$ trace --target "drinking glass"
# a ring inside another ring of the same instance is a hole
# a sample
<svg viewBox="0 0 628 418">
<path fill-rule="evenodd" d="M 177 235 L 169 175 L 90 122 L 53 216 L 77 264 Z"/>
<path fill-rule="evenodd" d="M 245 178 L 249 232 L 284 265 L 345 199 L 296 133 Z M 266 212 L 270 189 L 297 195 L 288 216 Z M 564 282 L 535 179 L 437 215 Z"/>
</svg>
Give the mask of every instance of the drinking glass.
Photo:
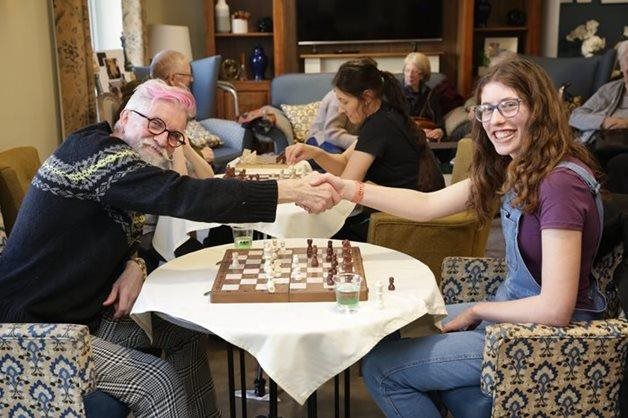
<svg viewBox="0 0 628 418">
<path fill-rule="evenodd" d="M 234 241 L 234 247 L 237 249 L 250 249 L 252 244 L 253 236 L 253 230 L 250 225 L 231 225 Z"/>
<path fill-rule="evenodd" d="M 351 273 L 341 273 L 334 276 L 335 292 L 336 296 L 337 308 L 341 313 L 353 313 L 357 311 L 359 303 L 359 295 L 361 284 L 363 279 L 359 274 Z"/>
</svg>

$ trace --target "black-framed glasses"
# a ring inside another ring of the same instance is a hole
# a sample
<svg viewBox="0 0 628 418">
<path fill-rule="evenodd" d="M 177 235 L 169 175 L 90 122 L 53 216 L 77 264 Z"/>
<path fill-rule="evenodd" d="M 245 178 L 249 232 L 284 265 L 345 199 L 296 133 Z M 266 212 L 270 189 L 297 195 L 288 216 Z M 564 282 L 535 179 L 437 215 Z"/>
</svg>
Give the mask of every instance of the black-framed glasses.
<svg viewBox="0 0 628 418">
<path fill-rule="evenodd" d="M 171 147 L 175 148 L 184 144 L 185 142 L 185 138 L 184 134 L 176 130 L 172 131 L 166 128 L 166 123 L 162 119 L 158 118 L 151 118 L 135 110 L 129 109 L 133 112 L 146 119 L 147 119 L 147 127 L 149 132 L 154 135 L 159 135 L 164 132 L 168 132 L 167 139 L 168 143 Z"/>
<path fill-rule="evenodd" d="M 485 123 L 490 121 L 495 109 L 505 118 L 511 118 L 517 115 L 522 99 L 516 98 L 504 98 L 495 105 L 486 103 L 476 106 L 474 110 L 476 119 L 481 122 Z"/>
</svg>

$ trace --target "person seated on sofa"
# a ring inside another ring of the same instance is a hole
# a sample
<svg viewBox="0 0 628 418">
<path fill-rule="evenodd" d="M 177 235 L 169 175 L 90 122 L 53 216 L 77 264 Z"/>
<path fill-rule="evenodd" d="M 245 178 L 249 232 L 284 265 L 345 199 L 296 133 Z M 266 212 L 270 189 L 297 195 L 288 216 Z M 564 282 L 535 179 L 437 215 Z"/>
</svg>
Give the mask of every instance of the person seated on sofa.
<svg viewBox="0 0 628 418">
<path fill-rule="evenodd" d="M 596 174 L 596 163 L 584 146 L 574 140 L 561 100 L 548 75 L 539 65 L 524 57 L 517 57 L 491 68 L 478 82 L 473 137 L 477 149 L 472 164 L 470 178 L 433 193 L 376 186 L 325 174 L 315 182 L 329 181 L 342 197 L 385 212 L 417 221 L 426 221 L 473 208 L 484 222 L 490 222 L 494 213 L 491 201 L 501 196 L 502 227 L 506 243 L 508 266 L 507 277 L 497 290 L 495 300 L 471 304 L 447 305 L 448 315 L 441 334 L 412 339 L 402 339 L 392 336 L 379 343 L 363 360 L 362 369 L 366 387 L 387 417 L 405 417 L 437 417 L 441 416 L 430 395 L 437 394 L 455 417 L 489 417 L 491 410 L 491 399 L 480 392 L 480 379 L 484 345 L 484 329 L 490 322 L 533 323 L 562 327 L 572 320 L 588 321 L 598 317 L 607 304 L 590 273 L 602 231 L 603 210 Z"/>
<path fill-rule="evenodd" d="M 414 118 L 417 123 L 424 131 L 429 141 L 440 141 L 444 135 L 444 123 L 439 98 L 435 92 L 427 86 L 426 82 L 430 79 L 431 73 L 431 66 L 428 57 L 422 53 L 412 52 L 405 57 L 403 70 L 404 80 L 404 86 L 403 91 L 409 107 L 409 115 Z"/>
<path fill-rule="evenodd" d="M 425 135 L 408 116 L 406 103 L 399 83 L 392 73 L 378 70 L 376 61 L 369 58 L 364 58 L 346 62 L 341 65 L 332 82 L 339 105 L 339 109 L 354 125 L 361 125 L 357 141 L 341 154 L 333 154 L 314 146 L 300 143 L 289 146 L 285 151 L 287 164 L 294 164 L 305 159 L 312 159 L 326 171 L 347 179 L 371 181 L 381 185 L 419 190 L 419 181 L 428 181 L 427 185 L 421 186 L 424 190 L 444 187 L 444 182 L 431 150 L 427 145 Z M 349 218 L 336 237 L 362 241 L 366 240 L 370 212 L 363 212 Z M 427 175 L 419 177 L 419 169 L 432 173 L 434 177 L 433 181 Z"/>
<path fill-rule="evenodd" d="M 359 129 L 359 125 L 354 124 L 348 119 L 347 115 L 339 110 L 339 102 L 333 90 L 326 94 L 320 103 L 315 119 L 310 128 L 306 142 L 307 144 L 317 146 L 331 153 L 342 153 L 356 141 Z"/>
<path fill-rule="evenodd" d="M 85 127 L 71 134 L 40 167 L 23 201 L 0 261 L 0 322 L 74 323 L 87 325 L 91 331 L 97 388 L 129 406 L 135 417 L 155 417 L 220 416 L 208 363 L 206 347 L 201 344 L 202 334 L 178 327 L 156 316 L 152 317 L 153 341 L 149 340 L 143 330 L 128 317 L 146 276 L 143 260 L 132 257 L 142 228 L 144 212 L 212 222 L 274 222 L 278 203 L 293 201 L 312 212 L 321 212 L 339 201 L 339 197 L 330 185 L 311 187 L 312 178 L 249 182 L 215 179 L 198 180 L 156 167 L 146 161 L 172 152 L 186 140 L 183 134 L 187 121 L 195 112 L 195 100 L 188 90 L 170 86 L 159 80 L 149 80 L 139 86 L 128 102 L 113 130 L 106 122 Z M 165 361 L 135 349 L 152 346 L 159 347 L 165 351 Z"/>
<path fill-rule="evenodd" d="M 621 143 L 623 142 L 623 153 L 628 149 L 628 41 L 624 41 L 618 45 L 617 54 L 617 60 L 623 77 L 605 84 L 580 107 L 574 109 L 569 120 L 570 125 L 580 131 L 580 141 L 588 145 L 600 161 L 601 166 L 605 167 L 608 160 L 617 154 L 622 152 Z M 610 140 L 614 135 L 613 142 L 617 141 L 618 147 L 603 147 L 604 142 Z M 597 140 L 601 143 L 596 144 Z"/>
<path fill-rule="evenodd" d="M 150 65 L 150 77 L 154 79 L 160 79 L 172 86 L 184 87 L 188 89 L 193 81 L 193 77 L 190 62 L 183 54 L 177 51 L 169 50 L 164 50 L 157 53 L 153 58 Z M 207 143 L 199 142 L 194 142 L 192 145 L 197 149 L 205 160 L 210 164 L 214 159 L 214 154 L 212 149 Z M 193 134 L 188 136 L 195 140 Z"/>
</svg>

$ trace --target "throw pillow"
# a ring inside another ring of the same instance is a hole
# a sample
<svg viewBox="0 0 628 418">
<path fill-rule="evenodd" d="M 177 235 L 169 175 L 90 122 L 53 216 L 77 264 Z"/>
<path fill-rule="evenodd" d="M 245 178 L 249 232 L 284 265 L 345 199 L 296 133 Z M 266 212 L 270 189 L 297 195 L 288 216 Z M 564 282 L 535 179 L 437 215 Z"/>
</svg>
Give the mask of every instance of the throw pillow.
<svg viewBox="0 0 628 418">
<path fill-rule="evenodd" d="M 221 139 L 217 136 L 210 133 L 207 129 L 203 127 L 201 123 L 195 120 L 190 120 L 187 125 L 185 133 L 186 137 L 189 138 L 191 145 L 196 148 L 200 149 L 205 146 L 209 146 L 211 148 L 215 148 L 219 147 L 223 144 Z"/>
<path fill-rule="evenodd" d="M 299 105 L 288 105 L 282 104 L 281 108 L 287 118 L 291 123 L 294 135 L 294 140 L 297 142 L 305 142 L 308 138 L 308 132 L 316 116 L 319 107 L 320 101 Z"/>
</svg>

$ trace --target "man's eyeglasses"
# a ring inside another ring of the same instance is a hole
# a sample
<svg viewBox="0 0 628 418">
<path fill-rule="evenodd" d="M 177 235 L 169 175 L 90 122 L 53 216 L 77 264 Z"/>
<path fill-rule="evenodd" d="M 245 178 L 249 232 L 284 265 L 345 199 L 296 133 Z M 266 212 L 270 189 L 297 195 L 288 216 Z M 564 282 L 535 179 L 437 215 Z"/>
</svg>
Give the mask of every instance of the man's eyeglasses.
<svg viewBox="0 0 628 418">
<path fill-rule="evenodd" d="M 171 147 L 175 148 L 184 144 L 185 142 L 185 135 L 178 131 L 171 131 L 166 128 L 166 123 L 162 119 L 158 118 L 150 118 L 139 112 L 135 110 L 131 109 L 131 111 L 146 119 L 147 119 L 147 124 L 148 130 L 151 134 L 155 135 L 159 135 L 164 132 L 168 132 L 167 139 L 168 143 Z"/>
<path fill-rule="evenodd" d="M 504 98 L 495 105 L 489 104 L 483 104 L 476 106 L 474 110 L 476 119 L 481 122 L 485 123 L 490 121 L 495 109 L 505 118 L 511 118 L 517 115 L 522 100 L 518 98 Z"/>
</svg>

